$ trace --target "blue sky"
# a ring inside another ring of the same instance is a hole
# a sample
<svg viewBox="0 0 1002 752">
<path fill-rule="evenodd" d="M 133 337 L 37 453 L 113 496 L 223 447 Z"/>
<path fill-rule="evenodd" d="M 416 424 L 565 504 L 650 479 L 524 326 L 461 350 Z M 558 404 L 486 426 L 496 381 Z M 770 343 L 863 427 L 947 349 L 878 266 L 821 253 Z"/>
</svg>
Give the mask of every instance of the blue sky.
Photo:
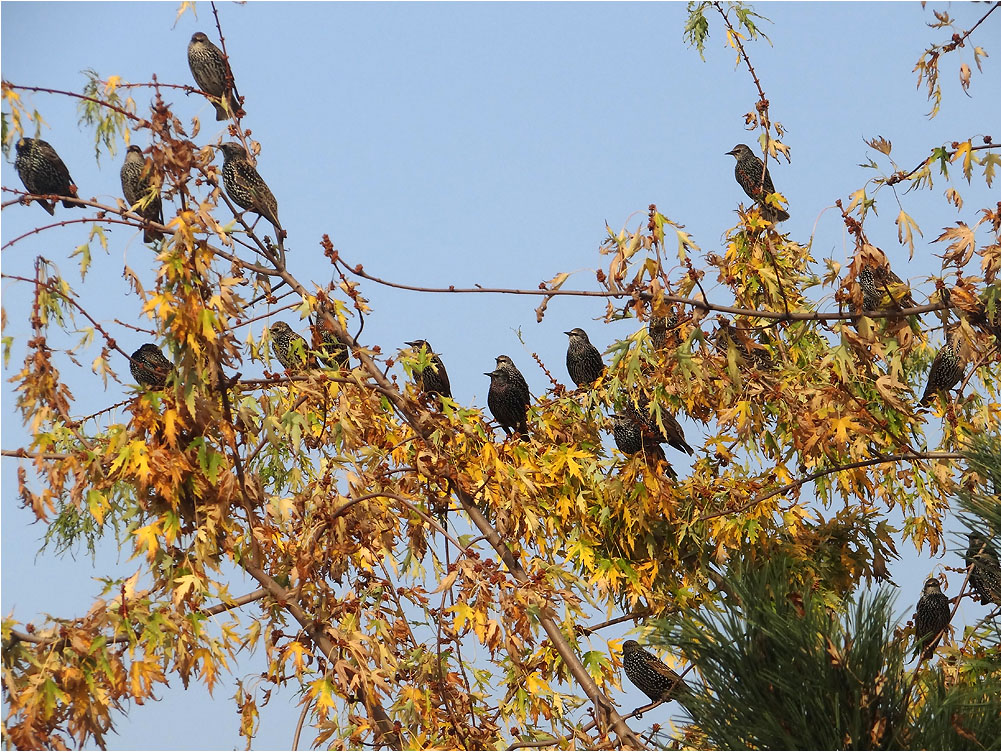
<svg viewBox="0 0 1002 752">
<path fill-rule="evenodd" d="M 252 3 L 218 5 L 234 72 L 248 114 L 243 123 L 264 146 L 257 166 L 278 198 L 293 273 L 324 285 L 331 277 L 318 240 L 327 232 L 344 257 L 378 276 L 411 284 L 532 288 L 561 271 L 579 271 L 567 285 L 592 289 L 606 222 L 615 230 L 644 222 L 649 203 L 685 227 L 705 253 L 717 250 L 744 197 L 733 179 L 733 158 L 723 154 L 739 142 L 757 143 L 742 127 L 757 94 L 712 17 L 705 62 L 683 43 L 684 3 Z M 803 244 L 813 239 L 813 258 L 845 260 L 852 246 L 832 205 L 869 179 L 864 139 L 881 135 L 892 141 L 899 165 L 910 170 L 941 142 L 1000 132 L 997 13 L 974 36 L 990 53 L 967 98 L 956 83 L 959 62 L 973 63 L 969 48 L 942 60 L 943 112 L 932 121 L 911 67 L 927 45 L 948 39 L 949 31 L 927 29 L 933 4 L 923 11 L 918 3 L 760 3 L 771 42 L 748 46 L 776 119 L 786 128 L 793 163 L 770 166 L 774 182 L 789 201 L 792 218 L 782 228 Z M 362 286 L 374 309 L 364 336 L 387 351 L 416 338 L 428 339 L 446 362 L 458 402 L 483 406 L 495 355 L 511 354 L 537 395 L 548 383 L 528 354 L 535 350 L 564 381 L 565 330 L 581 325 L 600 349 L 637 328 L 629 322 L 602 325 L 603 303 L 585 299 L 555 299 L 541 325 L 535 322 L 535 299 L 517 296 L 434 296 Z M 175 23 L 176 3 L 3 3 L 1 64 L 3 78 L 18 84 L 80 90 L 85 67 L 128 80 L 191 84 L 184 50 L 194 30 L 215 38 L 211 8 L 205 3 Z M 16 500 L 16 460 L 2 460 L 2 609 L 25 620 L 41 612 L 67 617 L 84 612 L 98 589 L 94 576 L 131 573 L 136 567 L 112 550 L 100 551 L 95 566 L 81 553 L 73 566 L 47 552 L 36 556 L 43 530 Z M 95 270 L 81 284 L 68 254 L 86 238 L 80 225 L 46 232 L 3 252 L 4 274 L 28 274 L 37 253 L 53 259 L 130 352 L 142 337 L 112 323 L 116 317 L 135 322 L 136 307 L 124 300 L 124 263 L 151 285 L 151 256 L 137 235 L 120 227 L 111 232 L 108 256 L 95 252 Z M 242 747 L 228 683 L 208 703 L 200 687 L 185 693 L 176 681 L 163 702 L 133 709 L 110 742 L 113 748 Z M 921 280 L 940 269 L 931 241 L 945 226 L 998 199 L 997 187 L 959 185 L 971 211 L 946 209 L 939 180 L 933 193 L 911 193 L 900 199 L 925 232 L 911 262 L 896 240 L 896 204 L 888 190 L 878 197 L 879 217 L 866 228 L 900 275 L 918 284 L 920 301 L 932 288 Z M 92 133 L 77 127 L 76 104 L 65 98 L 38 94 L 29 99 L 49 125 L 42 133 L 67 163 L 81 194 L 111 201 L 120 193 L 118 173 L 124 150 L 95 164 Z M 80 415 L 121 400 L 125 386 L 104 386 L 87 366 L 99 350 L 81 352 L 82 367 L 68 376 Z M 286 747 L 296 721 L 292 692 L 283 692 L 265 709 L 256 748 Z M 17 372 L 27 334 L 26 286 L 3 281 L 6 335 L 16 338 L 6 379 Z M 934 560 L 907 555 L 891 572 L 902 589 L 897 606 L 909 614 L 922 579 L 938 565 L 959 565 L 956 555 Z M 173 90 L 167 96 L 181 120 L 201 119 L 200 143 L 215 142 L 221 133 L 206 102 Z M 40 208 L 13 206 L 2 213 L 4 243 L 50 219 Z M 25 444 L 9 385 L 3 392 L 2 447 Z M 985 8 L 954 3 L 949 9 L 969 25 Z M 3 185 L 21 188 L 11 162 L 4 162 Z M 683 420 L 690 443 L 701 444 L 702 426 Z M 628 711 L 643 701 L 632 689 L 617 698 Z M 249 659 L 234 674 L 248 676 L 261 668 Z M 248 361 L 244 377 L 261 372 Z M 34 30 L 45 24 L 44 46 Z M 280 315 L 303 332 L 291 313 Z M 151 97 L 135 93 L 141 107 Z"/>
</svg>

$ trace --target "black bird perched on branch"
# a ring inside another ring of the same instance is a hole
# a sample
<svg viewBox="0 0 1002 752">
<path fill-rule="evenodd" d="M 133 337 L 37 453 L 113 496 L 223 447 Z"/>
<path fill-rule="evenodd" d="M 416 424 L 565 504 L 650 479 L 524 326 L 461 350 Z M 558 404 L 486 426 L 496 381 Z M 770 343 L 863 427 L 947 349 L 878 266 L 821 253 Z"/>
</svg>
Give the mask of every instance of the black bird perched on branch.
<svg viewBox="0 0 1002 752">
<path fill-rule="evenodd" d="M 278 321 L 269 327 L 272 339 L 272 351 L 282 366 L 288 371 L 293 372 L 316 367 L 316 363 L 306 339 L 292 330 L 286 322 Z"/>
<path fill-rule="evenodd" d="M 227 73 L 232 83 L 233 78 L 226 59 L 221 50 L 213 44 L 203 32 L 196 32 L 191 38 L 187 51 L 189 67 L 198 86 L 201 90 L 212 97 L 210 101 L 215 108 L 217 121 L 223 121 L 234 115 L 239 108 L 234 85 L 227 82 Z"/>
<path fill-rule="evenodd" d="M 347 369 L 349 365 L 349 348 L 334 334 L 334 325 L 336 320 L 332 305 L 324 300 L 318 300 L 316 312 L 316 324 L 312 328 L 314 347 L 318 354 L 317 358 L 320 364 L 328 368 Z"/>
<path fill-rule="evenodd" d="M 638 422 L 633 412 L 627 411 L 613 414 L 613 434 L 615 442 L 620 451 L 629 456 L 643 452 L 649 463 L 656 467 L 659 461 L 664 462 L 666 469 L 666 475 L 673 480 L 677 479 L 677 474 L 668 462 L 663 449 L 660 445 L 660 436 L 652 434 L 645 424 Z"/>
<path fill-rule="evenodd" d="M 756 367 L 762 370 L 775 370 L 776 366 L 769 352 L 763 347 L 754 347 L 754 341 L 749 337 L 747 343 L 743 341 L 737 327 L 731 325 L 729 321 L 721 318 L 721 326 L 714 335 L 715 343 L 723 354 L 727 355 L 729 346 L 732 342 L 738 354 L 742 357 L 748 366 Z"/>
<path fill-rule="evenodd" d="M 496 370 L 484 374 L 492 377 L 487 400 L 491 413 L 505 431 L 508 437 L 513 431 L 519 433 L 524 441 L 528 439 L 527 413 L 530 400 L 528 387 L 524 378 L 508 356 L 502 355 L 496 358 Z"/>
<path fill-rule="evenodd" d="M 418 387 L 425 393 L 450 398 L 452 397 L 450 381 L 443 363 L 438 355 L 434 353 L 427 341 L 420 339 L 405 343 L 418 351 L 424 349 L 430 355 L 430 364 L 421 371 L 416 373 Z"/>
<path fill-rule="evenodd" d="M 948 392 L 961 381 L 964 373 L 964 363 L 960 350 L 959 333 L 956 329 L 947 334 L 946 342 L 936 355 L 931 366 L 926 387 L 920 401 L 921 405 L 926 406 L 932 403 L 934 395 L 938 392 Z"/>
<path fill-rule="evenodd" d="M 564 333 L 570 338 L 566 355 L 566 363 L 569 374 L 576 385 L 580 388 L 594 383 L 602 373 L 604 366 L 600 352 L 591 344 L 587 334 L 580 328 L 575 328 Z"/>
<path fill-rule="evenodd" d="M 691 690 L 679 675 L 653 654 L 645 650 L 634 640 L 628 640 L 623 645 L 623 666 L 626 674 L 630 681 L 653 701 L 676 699 L 683 705 L 685 699 L 691 694 Z"/>
<path fill-rule="evenodd" d="M 219 146 L 225 156 L 222 170 L 223 184 L 229 198 L 240 207 L 263 216 L 273 224 L 280 240 L 284 235 L 278 216 L 277 200 L 254 166 L 249 162 L 246 151 L 242 145 L 234 142 L 227 142 Z"/>
<path fill-rule="evenodd" d="M 965 557 L 965 563 L 970 570 L 969 581 L 971 588 L 980 599 L 982 605 L 993 603 L 1000 606 L 1000 562 L 984 538 L 976 533 L 968 533 L 969 545 Z"/>
<path fill-rule="evenodd" d="M 167 377 L 172 369 L 172 365 L 155 344 L 148 343 L 143 345 L 130 356 L 130 372 L 139 385 L 147 389 L 161 389 L 165 386 Z"/>
<path fill-rule="evenodd" d="M 674 330 L 678 327 L 678 317 L 674 312 L 667 317 L 652 317 L 649 322 L 648 331 L 654 347 L 657 350 L 665 349 L 669 343 L 669 332 L 671 332 L 671 344 L 675 346 L 678 342 L 678 332 Z"/>
<path fill-rule="evenodd" d="M 639 394 L 634 403 L 633 399 L 628 400 L 627 410 L 637 423 L 645 427 L 648 433 L 660 443 L 666 443 L 676 449 L 692 455 L 694 450 L 685 440 L 682 427 L 674 417 L 665 410 L 661 410 L 661 417 L 664 430 L 659 427 L 655 416 L 650 409 L 650 401 L 645 395 Z"/>
<path fill-rule="evenodd" d="M 917 605 L 914 621 L 916 653 L 922 652 L 922 660 L 928 659 L 935 649 L 944 630 L 948 627 L 951 615 L 949 601 L 946 595 L 942 593 L 939 581 L 934 578 L 929 578 L 926 582 Z"/>
<path fill-rule="evenodd" d="M 866 264 L 860 271 L 857 277 L 857 281 L 861 289 L 863 298 L 862 302 L 864 311 L 876 311 L 882 307 L 885 292 L 889 295 L 896 305 L 902 308 L 909 308 L 914 306 L 914 300 L 902 281 L 890 268 L 881 266 L 875 267 Z"/>
<path fill-rule="evenodd" d="M 152 168 L 152 163 L 148 164 L 139 145 L 130 145 L 126 153 L 125 161 L 120 172 L 120 176 L 123 194 L 130 207 L 134 206 L 148 194 L 153 183 Z M 140 208 L 136 211 L 146 220 L 163 224 L 161 197 L 158 192 L 145 208 Z M 144 243 L 150 243 L 163 238 L 163 233 L 158 230 L 144 227 Z"/>
<path fill-rule="evenodd" d="M 52 146 L 42 139 L 23 137 L 16 142 L 16 153 L 15 168 L 22 182 L 29 193 L 39 195 L 53 195 L 78 198 L 76 187 L 65 165 Z M 54 215 L 55 202 L 38 198 L 38 202 L 50 215 Z M 82 205 L 63 200 L 62 204 L 66 208 L 83 208 Z"/>
<path fill-rule="evenodd" d="M 763 165 L 762 160 L 757 157 L 746 144 L 738 144 L 730 151 L 725 153 L 736 157 L 735 178 L 748 197 L 760 204 L 762 216 L 770 222 L 780 222 L 789 219 L 789 214 L 785 211 L 765 203 L 765 197 L 776 192 L 770 175 Z"/>
</svg>

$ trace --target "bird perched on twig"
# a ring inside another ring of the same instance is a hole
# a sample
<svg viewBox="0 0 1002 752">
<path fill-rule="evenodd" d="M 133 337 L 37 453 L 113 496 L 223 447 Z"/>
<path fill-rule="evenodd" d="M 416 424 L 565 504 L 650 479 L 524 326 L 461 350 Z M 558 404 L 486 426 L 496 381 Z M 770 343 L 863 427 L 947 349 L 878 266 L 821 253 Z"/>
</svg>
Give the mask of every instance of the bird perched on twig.
<svg viewBox="0 0 1002 752">
<path fill-rule="evenodd" d="M 334 331 L 334 325 L 336 321 L 333 311 L 333 306 L 322 300 L 318 300 L 316 312 L 316 324 L 312 327 L 313 341 L 319 363 L 328 368 L 347 369 L 349 365 L 349 349 L 336 335 Z"/>
<path fill-rule="evenodd" d="M 22 182 L 29 193 L 39 195 L 51 195 L 78 198 L 76 187 L 65 165 L 52 146 L 42 139 L 23 137 L 16 142 L 16 153 L 15 168 Z M 50 215 L 54 215 L 55 201 L 37 199 L 37 201 Z M 65 208 L 84 208 L 82 205 L 63 199 L 62 203 Z"/>
<path fill-rule="evenodd" d="M 229 198 L 241 208 L 259 214 L 272 223 L 279 238 L 284 237 L 284 232 L 279 221 L 278 214 L 277 200 L 254 166 L 249 162 L 246 151 L 241 144 L 233 142 L 227 142 L 218 146 L 225 156 L 222 170 L 223 184 Z"/>
<path fill-rule="evenodd" d="M 692 456 L 694 449 L 685 441 L 683 429 L 673 415 L 662 408 L 661 415 L 661 422 L 664 428 L 659 427 L 656 417 L 651 408 L 650 402 L 646 395 L 641 393 L 635 399 L 628 399 L 627 410 L 638 424 L 646 428 L 647 432 L 656 439 L 659 444 L 666 443 L 676 449 Z"/>
<path fill-rule="evenodd" d="M 442 360 L 432 349 L 426 340 L 420 339 L 404 343 L 420 352 L 422 350 L 428 352 L 430 364 L 420 371 L 415 371 L 418 386 L 420 390 L 428 394 L 451 398 L 452 397 L 450 381 Z"/>
<path fill-rule="evenodd" d="M 776 366 L 769 352 L 763 347 L 756 347 L 749 336 L 747 343 L 743 340 L 737 327 L 732 326 L 729 321 L 721 318 L 721 326 L 714 336 L 717 347 L 726 355 L 729 348 L 729 344 L 733 343 L 738 354 L 743 357 L 747 364 L 763 370 L 775 370 Z"/>
<path fill-rule="evenodd" d="M 527 413 L 530 400 L 529 390 L 525 379 L 508 356 L 503 355 L 496 357 L 496 366 L 495 371 L 484 373 L 492 378 L 487 400 L 489 409 L 509 437 L 514 432 L 519 433 L 524 441 L 528 439 Z"/>
<path fill-rule="evenodd" d="M 935 649 L 943 632 L 948 627 L 951 615 L 949 601 L 946 595 L 942 593 L 939 581 L 935 578 L 929 578 L 925 583 L 921 596 L 917 604 L 914 620 L 915 646 L 915 654 L 922 653 L 921 661 L 928 659 Z"/>
<path fill-rule="evenodd" d="M 130 145 L 127 150 L 125 160 L 120 172 L 120 176 L 123 194 L 130 207 L 134 206 L 138 203 L 148 194 L 153 183 L 152 162 L 148 163 L 139 146 L 135 145 Z M 136 211 L 146 220 L 163 224 L 161 197 L 158 192 L 145 208 L 140 208 Z M 144 243 L 151 243 L 164 237 L 162 232 L 152 228 L 144 227 Z"/>
<path fill-rule="evenodd" d="M 272 340 L 272 350 L 275 356 L 283 367 L 290 372 L 300 371 L 316 367 L 315 359 L 305 338 L 293 331 L 291 327 L 284 321 L 277 321 L 269 327 Z"/>
<path fill-rule="evenodd" d="M 965 366 L 964 358 L 962 356 L 959 330 L 955 329 L 947 333 L 946 342 L 935 356 L 930 369 L 926 386 L 920 401 L 921 405 L 928 406 L 937 392 L 947 392 L 959 383 L 963 377 Z"/>
<path fill-rule="evenodd" d="M 685 706 L 685 700 L 691 696 L 692 691 L 679 675 L 653 654 L 645 650 L 634 640 L 628 640 L 623 645 L 623 666 L 626 674 L 631 682 L 654 702 L 675 699 Z"/>
<path fill-rule="evenodd" d="M 985 539 L 977 533 L 968 533 L 969 545 L 965 557 L 965 562 L 970 571 L 969 580 L 971 588 L 980 599 L 982 605 L 993 603 L 1000 606 L 1000 562 Z"/>
<path fill-rule="evenodd" d="M 864 265 L 856 277 L 862 293 L 863 311 L 875 311 L 881 308 L 886 294 L 896 307 L 903 308 L 909 308 L 914 306 L 914 301 L 906 285 L 889 267 Z"/>
<path fill-rule="evenodd" d="M 191 38 L 187 51 L 189 67 L 198 87 L 210 97 L 210 101 L 215 109 L 217 121 L 223 121 L 236 114 L 239 109 L 232 73 L 223 52 L 211 42 L 203 32 L 196 32 Z"/>
<path fill-rule="evenodd" d="M 172 370 L 173 366 L 156 345 L 148 342 L 139 348 L 130 356 L 130 372 L 139 385 L 147 389 L 164 389 L 167 377 Z"/>
<path fill-rule="evenodd" d="M 671 344 L 673 346 L 677 345 L 679 337 L 676 329 L 678 326 L 678 317 L 675 312 L 665 317 L 653 317 L 649 320 L 648 331 L 650 337 L 653 345 L 656 350 L 663 350 Z M 671 341 L 669 344 L 669 332 L 671 332 Z"/>
<path fill-rule="evenodd" d="M 569 337 L 568 347 L 566 355 L 566 363 L 569 374 L 576 385 L 580 388 L 594 383 L 601 376 L 604 366 L 601 355 L 597 349 L 591 344 L 587 334 L 580 328 L 575 328 L 564 333 Z"/>
<path fill-rule="evenodd" d="M 659 461 L 665 463 L 665 475 L 673 480 L 677 480 L 677 474 L 668 462 L 664 451 L 660 445 L 660 437 L 653 434 L 647 429 L 646 425 L 638 421 L 632 411 L 626 411 L 613 414 L 613 436 L 618 449 L 626 455 L 631 456 L 639 452 L 643 452 L 649 464 L 656 468 Z"/>
<path fill-rule="evenodd" d="M 776 193 L 768 168 L 764 168 L 762 160 L 756 156 L 746 144 L 738 144 L 730 151 L 725 153 L 736 157 L 735 178 L 747 196 L 759 204 L 763 218 L 772 222 L 780 222 L 789 219 L 789 214 L 784 210 L 765 203 L 766 196 Z"/>
</svg>

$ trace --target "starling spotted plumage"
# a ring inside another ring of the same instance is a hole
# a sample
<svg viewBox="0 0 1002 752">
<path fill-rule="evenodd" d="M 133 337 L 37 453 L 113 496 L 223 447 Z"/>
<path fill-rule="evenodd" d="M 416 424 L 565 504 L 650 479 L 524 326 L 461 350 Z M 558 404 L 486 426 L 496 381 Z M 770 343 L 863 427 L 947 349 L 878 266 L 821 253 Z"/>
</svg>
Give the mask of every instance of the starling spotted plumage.
<svg viewBox="0 0 1002 752">
<path fill-rule="evenodd" d="M 949 601 L 946 595 L 942 593 L 939 581 L 934 578 L 929 578 L 926 582 L 919 600 L 914 617 L 914 626 L 916 653 L 921 651 L 923 655 L 922 660 L 928 659 L 932 654 L 939 641 L 941 635 L 948 625 L 951 617 Z"/>
<path fill-rule="evenodd" d="M 970 570 L 969 581 L 971 588 L 980 599 L 982 605 L 993 603 L 1000 606 L 1000 562 L 982 536 L 969 532 L 969 546 L 966 553 L 965 560 L 967 566 Z"/>
<path fill-rule="evenodd" d="M 886 267 L 874 267 L 866 264 L 860 271 L 857 278 L 863 297 L 862 303 L 864 311 L 876 311 L 882 308 L 885 295 L 901 308 L 909 308 L 915 305 L 909 291 L 905 288 L 902 280 L 892 271 Z"/>
<path fill-rule="evenodd" d="M 762 217 L 771 222 L 780 222 L 789 219 L 789 215 L 786 211 L 766 204 L 765 197 L 776 192 L 771 178 L 766 168 L 763 176 L 763 163 L 746 144 L 739 144 L 726 154 L 736 157 L 735 178 L 748 197 L 760 204 Z"/>
<path fill-rule="evenodd" d="M 315 367 L 315 359 L 311 353 L 309 344 L 302 336 L 292 330 L 286 322 L 278 321 L 269 327 L 272 340 L 272 351 L 279 362 L 288 371 L 293 372 Z"/>
<path fill-rule="evenodd" d="M 325 367 L 335 369 L 347 369 L 349 365 L 349 348 L 335 335 L 333 326 L 337 319 L 328 309 L 329 304 L 322 300 L 318 300 L 316 315 L 316 325 L 312 328 L 314 348 L 318 354 L 317 359 Z"/>
<path fill-rule="evenodd" d="M 497 356 L 495 371 L 484 373 L 492 378 L 487 398 L 488 406 L 493 416 L 509 436 L 514 432 L 520 433 L 523 440 L 528 439 L 527 413 L 530 399 L 528 387 L 524 378 L 507 355 Z"/>
<path fill-rule="evenodd" d="M 581 328 L 575 328 L 564 333 L 570 338 L 566 355 L 566 363 L 569 374 L 576 385 L 580 388 L 594 383 L 602 373 L 604 367 L 601 355 L 597 349 L 590 343 L 588 336 Z"/>
<path fill-rule="evenodd" d="M 742 338 L 738 329 L 724 319 L 720 328 L 715 335 L 715 342 L 724 355 L 728 353 L 729 343 L 733 343 L 739 355 L 743 357 L 746 363 L 762 370 L 775 370 L 775 365 L 770 354 L 766 349 L 754 346 L 750 342 L 746 343 Z"/>
<path fill-rule="evenodd" d="M 415 373 L 419 389 L 425 393 L 450 398 L 452 397 L 450 381 L 443 363 L 438 355 L 434 353 L 427 341 L 419 339 L 405 343 L 417 351 L 426 350 L 430 357 L 430 364 L 419 373 Z"/>
<path fill-rule="evenodd" d="M 961 381 L 964 373 L 964 363 L 960 355 L 959 346 L 956 340 L 957 334 L 949 333 L 945 345 L 939 350 L 932 363 L 927 382 L 920 404 L 924 406 L 931 404 L 934 396 L 937 392 L 948 392 Z"/>
<path fill-rule="evenodd" d="M 634 640 L 628 640 L 623 645 L 623 666 L 626 674 L 631 682 L 654 702 L 662 700 L 674 699 L 683 704 L 692 691 L 679 675 L 653 654 L 645 650 Z"/>
<path fill-rule="evenodd" d="M 661 411 L 661 421 L 665 430 L 659 428 L 655 415 L 651 409 L 647 395 L 639 394 L 635 403 L 629 399 L 626 410 L 638 424 L 646 428 L 646 432 L 657 439 L 658 443 L 666 443 L 676 449 L 692 455 L 694 450 L 685 440 L 682 427 L 672 415 L 665 410 Z"/>
<path fill-rule="evenodd" d="M 167 377 L 172 369 L 172 365 L 155 344 L 148 343 L 143 345 L 130 356 L 130 372 L 139 385 L 147 389 L 161 389 L 165 386 Z"/>
<path fill-rule="evenodd" d="M 642 424 L 638 423 L 632 412 L 623 412 L 613 414 L 613 436 L 616 444 L 620 451 L 629 456 L 642 452 L 652 466 L 657 467 L 658 462 L 663 462 L 666 468 L 665 472 L 667 476 L 673 480 L 677 479 L 677 474 L 668 462 L 664 451 L 660 445 L 659 437 L 651 434 Z"/>
<path fill-rule="evenodd" d="M 15 168 L 22 182 L 29 193 L 39 195 L 54 195 L 78 198 L 76 188 L 66 166 L 51 145 L 44 140 L 23 137 L 16 142 L 16 153 Z M 54 215 L 55 202 L 39 199 L 38 202 L 50 215 Z M 63 200 L 63 206 L 67 208 L 83 208 L 82 205 Z"/>
<path fill-rule="evenodd" d="M 204 33 L 197 32 L 192 36 L 187 50 L 189 66 L 196 83 L 201 90 L 212 97 L 210 101 L 215 108 L 217 121 L 226 120 L 238 111 L 239 107 L 234 88 L 228 87 L 227 78 L 229 67 L 221 50 L 212 43 Z M 234 80 L 230 73 L 230 81 Z"/>
<path fill-rule="evenodd" d="M 229 198 L 240 207 L 263 216 L 273 224 L 280 238 L 284 235 L 278 217 L 277 200 L 254 166 L 248 160 L 246 151 L 242 145 L 234 142 L 228 142 L 219 145 L 225 157 L 222 172 L 224 187 Z"/>
<path fill-rule="evenodd" d="M 672 347 L 678 343 L 678 332 L 674 330 L 678 327 L 678 319 L 677 314 L 673 313 L 665 317 L 651 317 L 648 327 L 649 335 L 656 350 L 661 350 L 666 348 L 669 344 L 669 333 L 671 333 L 671 341 Z"/>
<path fill-rule="evenodd" d="M 127 151 L 125 161 L 120 172 L 121 183 L 124 197 L 130 206 L 137 204 L 149 191 L 152 181 L 152 164 L 148 165 L 140 147 L 136 145 L 130 145 Z M 136 210 L 142 217 L 149 221 L 163 224 L 161 199 L 159 192 L 145 208 Z M 150 243 L 163 237 L 163 232 L 150 228 L 144 228 L 144 242 Z"/>
</svg>

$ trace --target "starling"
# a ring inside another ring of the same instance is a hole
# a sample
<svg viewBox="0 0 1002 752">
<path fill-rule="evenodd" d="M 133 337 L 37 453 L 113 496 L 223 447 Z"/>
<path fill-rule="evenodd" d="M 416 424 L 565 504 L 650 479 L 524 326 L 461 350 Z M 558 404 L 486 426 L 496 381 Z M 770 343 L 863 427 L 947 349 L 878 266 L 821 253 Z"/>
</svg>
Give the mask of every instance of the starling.
<svg viewBox="0 0 1002 752">
<path fill-rule="evenodd" d="M 652 317 L 649 322 L 648 328 L 651 339 L 655 349 L 660 350 L 665 349 L 669 344 L 669 332 L 672 332 L 671 339 L 671 344 L 675 346 L 678 342 L 678 334 L 675 330 L 678 325 L 678 319 L 677 314 L 673 313 L 665 317 Z"/>
<path fill-rule="evenodd" d="M 980 599 L 982 605 L 993 603 L 1000 606 L 1000 562 L 983 537 L 975 533 L 969 533 L 969 546 L 966 553 L 965 562 L 970 571 L 969 582 L 973 591 Z"/>
<path fill-rule="evenodd" d="M 219 145 L 224 155 L 224 162 L 222 170 L 223 182 L 227 194 L 231 200 L 243 209 L 251 211 L 265 217 L 274 225 L 276 232 L 280 238 L 284 236 L 278 217 L 277 200 L 256 169 L 248 160 L 246 151 L 242 145 L 234 142 L 228 142 Z"/>
<path fill-rule="evenodd" d="M 204 33 L 196 32 L 192 37 L 188 46 L 188 60 L 190 69 L 199 88 L 211 97 L 210 101 L 215 108 L 217 121 L 223 121 L 237 112 L 239 108 L 235 90 L 228 86 L 227 74 L 230 73 L 230 83 L 233 79 L 228 63 L 221 50 L 212 43 Z"/>
<path fill-rule="evenodd" d="M 283 367 L 288 371 L 293 372 L 315 367 L 315 361 L 307 341 L 300 335 L 292 330 L 286 322 L 278 321 L 269 327 L 272 339 L 272 349 L 275 356 Z"/>
<path fill-rule="evenodd" d="M 651 464 L 656 467 L 659 461 L 664 462 L 666 466 L 666 475 L 673 480 L 677 479 L 677 475 L 669 463 L 657 437 L 650 434 L 635 418 L 631 412 L 613 414 L 613 434 L 616 444 L 620 451 L 629 456 L 642 451 Z"/>
<path fill-rule="evenodd" d="M 726 154 L 736 157 L 735 178 L 748 197 L 757 202 L 761 208 L 762 216 L 767 220 L 773 222 L 780 222 L 789 219 L 787 211 L 765 204 L 765 197 L 776 192 L 772 181 L 767 169 L 763 172 L 763 163 L 746 144 L 739 144 Z"/>
<path fill-rule="evenodd" d="M 763 348 L 755 347 L 743 341 L 738 329 L 723 319 L 721 328 L 716 332 L 715 339 L 718 348 L 726 355 L 730 343 L 733 343 L 737 351 L 749 365 L 753 365 L 763 370 L 775 370 L 775 365 L 769 352 Z"/>
<path fill-rule="evenodd" d="M 492 377 L 487 400 L 489 409 L 494 417 L 509 436 L 514 432 L 520 433 L 524 441 L 528 436 L 527 414 L 529 402 L 529 391 L 524 378 L 508 356 L 498 356 L 496 370 L 484 374 Z"/>
<path fill-rule="evenodd" d="M 909 291 L 905 289 L 903 293 L 898 290 L 905 284 L 896 274 L 887 267 L 874 267 L 866 264 L 858 274 L 857 281 L 862 291 L 863 299 L 863 311 L 875 311 L 881 308 L 886 293 L 894 304 L 902 308 L 908 308 L 914 306 L 914 302 Z"/>
<path fill-rule="evenodd" d="M 939 641 L 941 635 L 948 625 L 950 620 L 950 606 L 946 595 L 942 593 L 939 581 L 934 578 L 929 578 L 925 584 L 914 615 L 916 653 L 922 651 L 922 660 L 928 659 L 931 655 Z"/>
<path fill-rule="evenodd" d="M 628 640 L 623 645 L 623 666 L 626 674 L 631 682 L 654 702 L 665 700 L 676 699 L 683 705 L 685 700 L 692 692 L 679 675 L 653 654 L 645 650 L 634 640 Z"/>
<path fill-rule="evenodd" d="M 76 187 L 65 165 L 51 145 L 44 140 L 22 137 L 16 142 L 16 153 L 15 168 L 29 194 L 42 195 L 53 195 L 78 198 Z M 54 215 L 55 201 L 36 199 L 50 215 Z M 67 208 L 83 207 L 79 204 L 64 200 L 62 205 Z"/>
<path fill-rule="evenodd" d="M 140 147 L 136 145 L 130 145 L 127 151 L 125 161 L 120 171 L 120 175 L 123 194 L 130 207 L 135 205 L 147 195 L 150 189 L 152 181 L 152 162 L 148 165 Z M 159 193 L 152 200 L 145 208 L 137 210 L 145 220 L 163 224 L 161 199 Z M 163 232 L 150 228 L 144 228 L 144 243 L 150 243 L 163 237 Z"/>
<path fill-rule="evenodd" d="M 927 384 L 919 404 L 926 406 L 931 404 L 934 396 L 938 391 L 947 392 L 961 381 L 964 373 L 964 364 L 960 356 L 958 343 L 955 341 L 955 337 L 952 333 L 947 335 L 947 341 L 934 358 L 929 374 Z"/>
<path fill-rule="evenodd" d="M 566 355 L 566 363 L 569 374 L 576 385 L 580 388 L 594 383 L 602 373 L 604 365 L 600 353 L 590 342 L 587 334 L 581 328 L 575 328 L 564 333 L 570 338 Z"/>
<path fill-rule="evenodd" d="M 420 372 L 416 373 L 418 386 L 424 393 L 452 398 L 450 381 L 443 363 L 438 355 L 433 352 L 427 341 L 420 339 L 414 341 L 406 342 L 407 345 L 419 351 L 423 349 L 430 355 L 430 365 L 426 367 Z"/>
<path fill-rule="evenodd" d="M 147 389 L 161 389 L 165 386 L 167 377 L 172 370 L 172 365 L 155 344 L 148 343 L 143 345 L 130 356 L 130 372 L 139 385 Z"/>
<path fill-rule="evenodd" d="M 661 414 L 664 431 L 659 427 L 655 416 L 650 409 L 650 403 L 647 397 L 641 393 L 637 398 L 635 403 L 630 399 L 627 409 L 637 423 L 646 428 L 647 432 L 661 443 L 666 443 L 676 449 L 692 456 L 694 449 L 685 441 L 683 429 L 674 417 L 663 409 Z"/>
<path fill-rule="evenodd" d="M 340 341 L 334 332 L 333 323 L 336 320 L 333 313 L 329 312 L 328 305 L 324 302 L 318 301 L 316 324 L 313 328 L 314 347 L 318 354 L 318 361 L 325 367 L 335 369 L 347 369 L 349 365 L 349 349 L 344 343 Z"/>
</svg>

